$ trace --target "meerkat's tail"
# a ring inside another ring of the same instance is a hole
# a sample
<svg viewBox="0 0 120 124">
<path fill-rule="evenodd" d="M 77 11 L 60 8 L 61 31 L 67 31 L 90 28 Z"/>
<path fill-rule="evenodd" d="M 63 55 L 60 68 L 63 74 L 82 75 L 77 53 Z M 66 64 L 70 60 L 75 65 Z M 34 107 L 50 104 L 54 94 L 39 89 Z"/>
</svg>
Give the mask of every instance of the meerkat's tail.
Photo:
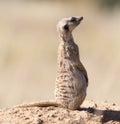
<svg viewBox="0 0 120 124">
<path fill-rule="evenodd" d="M 22 105 L 16 105 L 15 107 L 25 108 L 26 107 L 50 107 L 48 106 L 60 107 L 61 105 L 55 101 L 49 100 L 51 101 L 42 101 L 30 103 L 20 104 Z"/>
</svg>

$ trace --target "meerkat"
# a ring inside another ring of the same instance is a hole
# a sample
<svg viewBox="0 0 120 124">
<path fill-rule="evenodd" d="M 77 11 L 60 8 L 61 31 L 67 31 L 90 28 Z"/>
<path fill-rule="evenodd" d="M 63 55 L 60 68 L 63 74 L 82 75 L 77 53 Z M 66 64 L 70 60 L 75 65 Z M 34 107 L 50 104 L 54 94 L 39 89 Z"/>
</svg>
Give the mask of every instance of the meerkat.
<svg viewBox="0 0 120 124">
<path fill-rule="evenodd" d="M 60 38 L 60 43 L 58 51 L 58 72 L 55 85 L 55 96 L 56 102 L 61 104 L 62 106 L 66 108 L 73 109 L 73 110 L 79 108 L 79 107 L 82 103 L 84 100 L 86 96 L 86 91 L 88 84 L 88 79 L 87 72 L 84 67 L 80 60 L 79 55 L 79 49 L 77 45 L 74 41 L 72 34 L 72 32 L 80 23 L 83 19 L 83 17 L 72 17 L 68 18 L 65 18 L 58 22 L 57 28 Z"/>
<path fill-rule="evenodd" d="M 64 18 L 58 22 L 57 29 L 60 39 L 60 43 L 58 51 L 58 67 L 57 76 L 55 84 L 55 101 L 42 101 L 34 103 L 20 105 L 17 107 L 35 107 L 33 106 L 44 107 L 53 106 L 67 108 L 73 110 L 78 109 L 84 100 L 86 96 L 86 92 L 88 85 L 88 79 L 87 72 L 80 60 L 79 55 L 79 50 L 78 46 L 74 41 L 72 34 L 72 32 L 80 23 L 83 19 L 83 17 L 79 17 L 75 16 L 75 17 Z"/>
</svg>

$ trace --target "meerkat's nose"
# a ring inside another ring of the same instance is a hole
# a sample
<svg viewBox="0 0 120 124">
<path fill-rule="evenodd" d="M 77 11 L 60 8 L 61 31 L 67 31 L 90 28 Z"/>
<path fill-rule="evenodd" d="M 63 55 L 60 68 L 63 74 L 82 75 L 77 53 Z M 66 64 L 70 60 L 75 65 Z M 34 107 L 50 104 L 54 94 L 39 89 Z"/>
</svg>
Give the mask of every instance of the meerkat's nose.
<svg viewBox="0 0 120 124">
<path fill-rule="evenodd" d="M 83 16 L 82 16 L 78 18 L 78 21 L 82 21 L 83 20 Z"/>
</svg>

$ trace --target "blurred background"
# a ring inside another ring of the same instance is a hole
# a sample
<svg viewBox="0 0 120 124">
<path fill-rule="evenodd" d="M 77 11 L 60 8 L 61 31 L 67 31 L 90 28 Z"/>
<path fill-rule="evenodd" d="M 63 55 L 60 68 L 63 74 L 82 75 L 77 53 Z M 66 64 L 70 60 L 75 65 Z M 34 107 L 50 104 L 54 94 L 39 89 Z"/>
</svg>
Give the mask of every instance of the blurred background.
<svg viewBox="0 0 120 124">
<path fill-rule="evenodd" d="M 1 0 L 0 3 L 0 107 L 9 107 L 16 104 L 20 104 L 24 102 L 30 102 L 43 100 L 54 99 L 54 88 L 55 80 L 57 72 L 57 51 L 59 43 L 59 39 L 58 34 L 56 30 L 56 25 L 58 21 L 62 18 L 77 15 L 84 16 L 84 20 L 78 28 L 73 32 L 74 38 L 80 49 L 80 54 L 81 60 L 85 66 L 87 70 L 89 78 L 89 85 L 87 93 L 88 94 L 86 99 L 91 100 L 100 101 L 104 101 L 120 103 L 120 64 L 120 0 L 54 0 L 29 0 L 3 1 Z"/>
</svg>

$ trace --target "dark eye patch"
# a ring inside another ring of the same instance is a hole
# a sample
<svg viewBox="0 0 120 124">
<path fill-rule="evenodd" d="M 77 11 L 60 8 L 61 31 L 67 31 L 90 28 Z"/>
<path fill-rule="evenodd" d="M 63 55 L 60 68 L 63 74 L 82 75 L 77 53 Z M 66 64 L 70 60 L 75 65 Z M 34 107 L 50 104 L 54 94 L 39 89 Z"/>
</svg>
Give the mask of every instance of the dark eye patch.
<svg viewBox="0 0 120 124">
<path fill-rule="evenodd" d="M 76 22 L 76 18 L 74 17 L 72 17 L 70 21 L 71 22 Z"/>
<path fill-rule="evenodd" d="M 65 24 L 63 28 L 66 30 L 69 30 L 69 26 L 66 24 L 66 26 Z"/>
</svg>

